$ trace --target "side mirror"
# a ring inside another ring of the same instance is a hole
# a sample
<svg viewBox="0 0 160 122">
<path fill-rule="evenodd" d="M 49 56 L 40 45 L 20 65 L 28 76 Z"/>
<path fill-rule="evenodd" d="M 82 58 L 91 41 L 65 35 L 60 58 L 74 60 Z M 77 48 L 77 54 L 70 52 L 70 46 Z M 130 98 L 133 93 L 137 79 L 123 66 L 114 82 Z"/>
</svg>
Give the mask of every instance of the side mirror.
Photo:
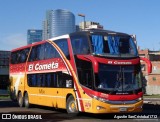
<svg viewBox="0 0 160 122">
<path fill-rule="evenodd" d="M 152 71 L 152 64 L 150 60 L 146 58 L 142 57 L 140 57 L 140 60 L 144 61 L 147 65 L 148 70 L 148 74 L 150 74 Z"/>
</svg>

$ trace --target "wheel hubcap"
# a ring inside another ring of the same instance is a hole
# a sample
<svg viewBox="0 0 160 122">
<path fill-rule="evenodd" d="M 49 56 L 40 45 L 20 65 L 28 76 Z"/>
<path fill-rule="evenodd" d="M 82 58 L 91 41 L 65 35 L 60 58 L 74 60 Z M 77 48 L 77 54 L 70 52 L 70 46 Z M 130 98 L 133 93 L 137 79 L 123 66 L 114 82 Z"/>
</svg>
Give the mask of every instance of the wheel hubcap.
<svg viewBox="0 0 160 122">
<path fill-rule="evenodd" d="M 26 99 L 25 102 L 26 106 L 28 103 L 28 99 Z"/>
<path fill-rule="evenodd" d="M 73 100 L 70 104 L 69 109 L 71 112 L 76 112 L 76 106 L 74 101 Z"/>
</svg>

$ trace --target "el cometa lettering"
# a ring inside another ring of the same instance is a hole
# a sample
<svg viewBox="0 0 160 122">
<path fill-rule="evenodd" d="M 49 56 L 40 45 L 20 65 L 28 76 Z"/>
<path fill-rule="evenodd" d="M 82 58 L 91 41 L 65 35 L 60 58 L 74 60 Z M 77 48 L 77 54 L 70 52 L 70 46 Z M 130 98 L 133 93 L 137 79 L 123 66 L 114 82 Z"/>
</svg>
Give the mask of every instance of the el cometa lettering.
<svg viewBox="0 0 160 122">
<path fill-rule="evenodd" d="M 34 65 L 33 64 L 29 65 L 28 70 L 29 71 L 33 71 L 33 70 L 37 71 L 44 70 L 57 69 L 59 65 L 58 63 L 52 62 L 53 63 L 44 64 L 40 64 L 38 63 Z"/>
</svg>

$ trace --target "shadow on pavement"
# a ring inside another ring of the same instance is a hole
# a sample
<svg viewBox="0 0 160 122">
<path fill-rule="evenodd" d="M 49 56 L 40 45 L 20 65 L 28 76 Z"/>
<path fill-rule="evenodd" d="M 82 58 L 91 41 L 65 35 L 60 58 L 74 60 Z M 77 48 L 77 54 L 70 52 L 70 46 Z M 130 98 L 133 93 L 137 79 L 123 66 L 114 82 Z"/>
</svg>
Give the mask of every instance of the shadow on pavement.
<svg viewBox="0 0 160 122">
<path fill-rule="evenodd" d="M 10 100 L 0 100 L 0 109 L 7 108 L 11 107 L 10 108 L 14 107 L 14 108 L 13 110 L 12 108 L 10 114 L 21 115 L 32 115 L 36 114 L 37 115 L 41 115 L 43 119 L 42 120 L 43 121 L 47 120 L 53 120 L 54 122 L 59 121 L 69 120 L 68 121 L 86 120 L 86 119 L 91 121 L 92 120 L 108 120 L 113 120 L 115 118 L 115 114 L 117 116 L 139 115 L 157 115 L 159 119 L 160 117 L 160 105 L 158 104 L 144 104 L 143 108 L 144 108 L 143 112 L 141 113 L 123 113 L 105 114 L 97 114 L 83 113 L 79 113 L 77 116 L 68 114 L 67 115 L 66 110 L 60 109 L 55 109 L 51 107 L 47 107 L 35 105 L 32 105 L 30 109 L 29 107 L 29 111 L 26 112 L 22 110 L 23 111 L 18 111 L 14 112 L 14 111 L 18 106 L 17 102 L 13 102 Z M 50 113 L 45 113 L 41 111 L 45 111 L 48 110 L 49 112 Z M 36 111 L 32 111 L 35 109 L 37 109 Z M 40 120 L 38 120 L 38 121 L 42 121 Z"/>
</svg>

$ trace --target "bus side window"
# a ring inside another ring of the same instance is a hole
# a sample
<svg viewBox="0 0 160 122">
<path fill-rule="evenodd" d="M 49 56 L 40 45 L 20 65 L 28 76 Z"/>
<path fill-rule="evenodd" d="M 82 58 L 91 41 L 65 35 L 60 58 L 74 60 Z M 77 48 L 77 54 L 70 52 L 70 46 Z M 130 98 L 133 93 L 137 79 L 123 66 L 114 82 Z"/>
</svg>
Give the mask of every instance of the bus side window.
<svg viewBox="0 0 160 122">
<path fill-rule="evenodd" d="M 30 53 L 29 61 L 35 61 L 36 53 L 36 47 L 32 47 L 31 54 Z"/>
<path fill-rule="evenodd" d="M 41 86 L 44 87 L 46 86 L 46 75 L 48 74 L 42 74 L 42 77 Z"/>
<path fill-rule="evenodd" d="M 49 74 L 46 74 L 46 85 L 44 86 L 48 87 L 51 87 L 51 73 L 47 73 Z"/>
<path fill-rule="evenodd" d="M 41 87 L 42 86 L 43 76 L 42 74 L 37 74 L 37 87 Z"/>
<path fill-rule="evenodd" d="M 62 72 L 57 72 L 58 78 L 57 83 L 57 87 L 63 88 L 63 76 Z"/>
<path fill-rule="evenodd" d="M 51 87 L 57 87 L 57 73 L 51 73 Z"/>
<path fill-rule="evenodd" d="M 22 50 L 21 53 L 20 59 L 20 63 L 22 63 L 26 62 L 28 56 L 29 50 L 29 48 Z"/>
<path fill-rule="evenodd" d="M 63 73 L 63 85 L 64 83 L 63 87 L 69 88 L 73 88 L 73 80 L 72 76 L 71 76 L 68 74 Z"/>
<path fill-rule="evenodd" d="M 31 53 L 29 58 L 29 62 L 34 61 L 40 60 L 40 54 L 41 56 L 40 51 L 40 49 L 41 45 L 36 46 L 32 47 Z"/>
<path fill-rule="evenodd" d="M 32 84 L 32 79 L 30 74 L 27 75 L 27 80 L 28 86 L 31 86 Z"/>
<path fill-rule="evenodd" d="M 21 51 L 18 51 L 17 54 L 17 63 L 20 63 L 21 59 L 20 61 L 21 57 Z"/>
<path fill-rule="evenodd" d="M 92 88 L 93 74 L 92 63 L 90 62 L 78 59 L 77 60 L 76 62 L 77 68 L 79 81 L 81 84 L 89 88 Z"/>
<path fill-rule="evenodd" d="M 53 55 L 52 57 L 53 52 L 51 52 L 52 45 L 48 43 L 46 43 L 45 46 L 45 59 L 49 59 L 53 57 Z"/>
<path fill-rule="evenodd" d="M 37 50 L 37 54 L 38 60 L 44 60 L 45 58 L 45 44 L 40 44 L 42 45 L 38 45 Z"/>
<path fill-rule="evenodd" d="M 72 76 L 71 76 L 68 74 L 63 73 L 61 72 L 57 72 L 58 77 L 57 75 L 58 79 L 57 77 L 57 87 L 62 88 L 73 88 L 73 80 Z"/>
<path fill-rule="evenodd" d="M 31 76 L 32 80 L 32 86 L 35 87 L 37 86 L 37 81 L 36 74 L 34 74 Z"/>
<path fill-rule="evenodd" d="M 41 74 L 43 73 L 35 74 L 28 74 L 27 77 L 27 82 L 30 87 L 45 87 L 52 88 L 50 87 L 54 88 L 58 87 L 59 88 L 73 88 L 73 80 L 72 76 L 69 75 L 61 72 L 56 72 L 52 73 L 45 73 Z"/>
<path fill-rule="evenodd" d="M 36 87 L 36 75 L 34 74 L 28 74 L 27 76 L 27 80 L 28 86 L 32 87 Z"/>
<path fill-rule="evenodd" d="M 70 59 L 69 52 L 67 39 L 58 39 L 60 40 L 56 40 L 55 42 L 58 46 L 63 52 L 67 59 Z"/>
<path fill-rule="evenodd" d="M 24 51 L 21 51 L 21 55 L 20 60 L 21 63 L 24 63 L 26 59 L 26 56 Z"/>
<path fill-rule="evenodd" d="M 56 50 L 50 43 L 46 43 L 45 48 L 45 59 L 55 58 L 59 58 L 60 56 L 58 52 Z"/>
</svg>

